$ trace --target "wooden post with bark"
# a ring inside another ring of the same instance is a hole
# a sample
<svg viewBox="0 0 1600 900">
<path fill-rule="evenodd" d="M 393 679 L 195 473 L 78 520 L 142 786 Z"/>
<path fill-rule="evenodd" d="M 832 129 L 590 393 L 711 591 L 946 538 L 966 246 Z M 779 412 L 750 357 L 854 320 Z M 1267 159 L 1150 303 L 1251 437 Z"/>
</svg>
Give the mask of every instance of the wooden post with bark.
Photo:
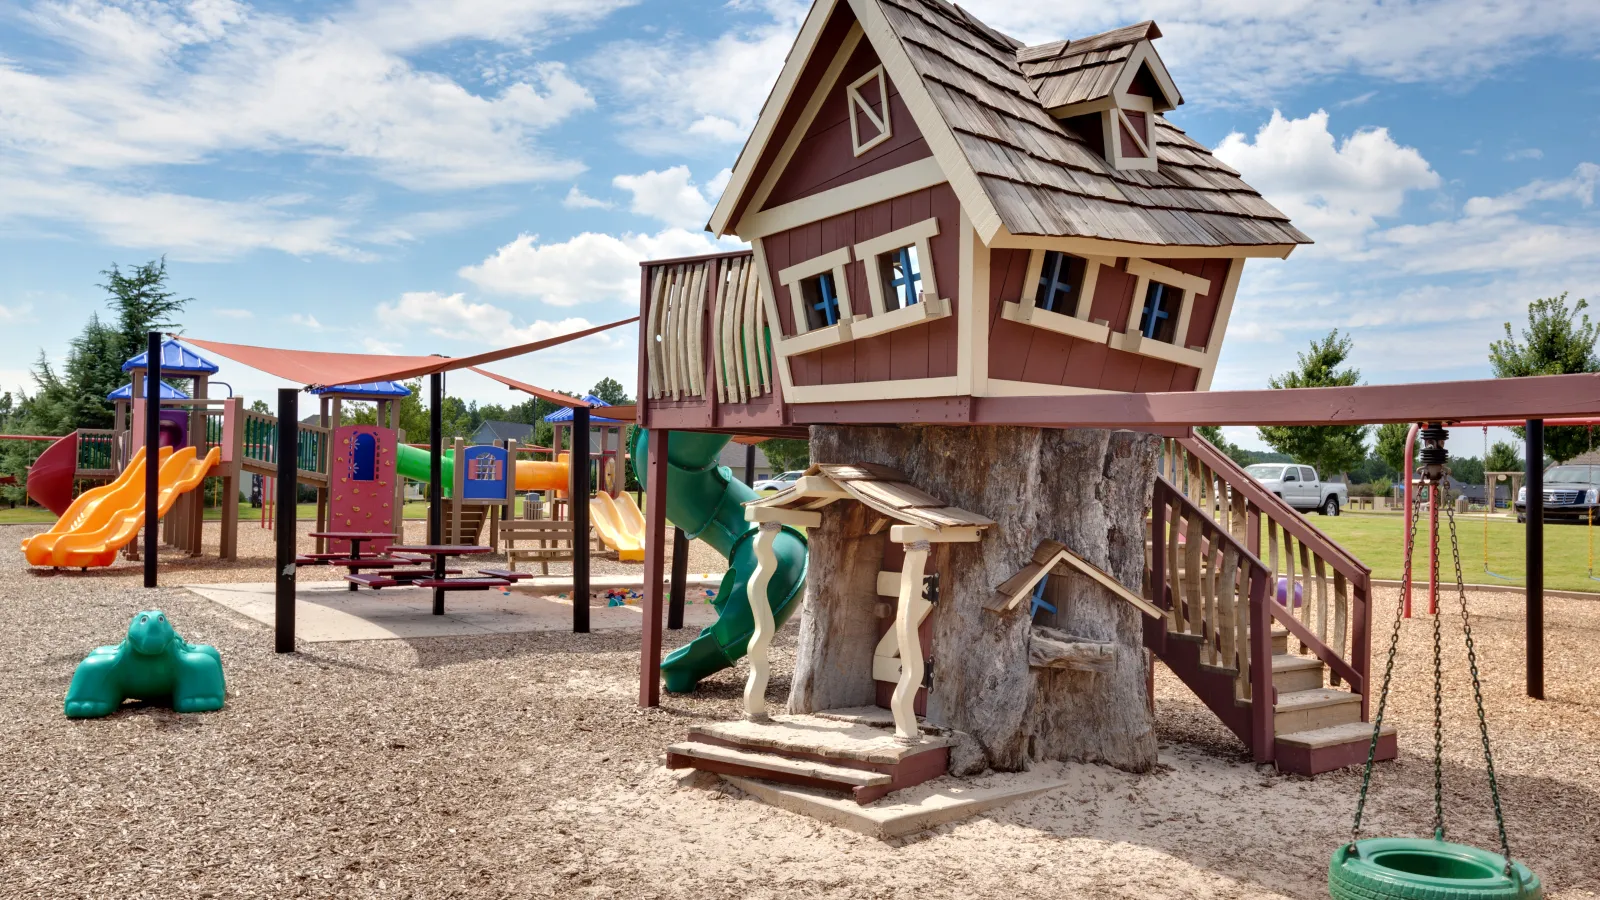
<svg viewBox="0 0 1600 900">
<path fill-rule="evenodd" d="M 919 488 L 950 504 L 996 520 L 978 542 L 936 545 L 925 566 L 941 579 L 940 601 L 931 614 L 934 639 L 926 720 L 966 735 L 952 752 L 950 771 L 1021 770 L 1032 760 L 1062 759 L 1101 762 L 1132 771 L 1148 771 L 1156 762 L 1156 741 L 1147 697 L 1149 669 L 1140 611 L 1104 585 L 1077 571 L 1053 579 L 1057 611 L 1037 623 L 1088 645 L 1072 652 L 1095 656 L 1091 665 L 1050 663 L 1064 654 L 1061 647 L 1031 646 L 1036 627 L 1027 604 L 997 612 L 985 608 L 998 587 L 1031 561 L 1041 540 L 1054 539 L 1137 595 L 1142 594 L 1148 502 L 1156 468 L 1159 439 L 1145 434 L 1094 429 L 813 426 L 811 456 L 818 463 L 875 463 L 900 470 Z M 820 524 L 808 532 L 811 556 L 789 712 L 808 713 L 875 702 L 871 655 L 876 642 L 876 581 L 885 535 L 871 533 L 875 515 L 852 502 L 822 508 Z"/>
</svg>

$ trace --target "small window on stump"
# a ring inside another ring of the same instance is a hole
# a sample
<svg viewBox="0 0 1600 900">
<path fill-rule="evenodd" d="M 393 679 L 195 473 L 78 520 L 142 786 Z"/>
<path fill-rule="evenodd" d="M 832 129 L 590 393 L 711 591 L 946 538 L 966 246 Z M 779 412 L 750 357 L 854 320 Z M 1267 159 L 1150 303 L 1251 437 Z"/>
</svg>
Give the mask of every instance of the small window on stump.
<svg viewBox="0 0 1600 900">
<path fill-rule="evenodd" d="M 920 301 L 922 274 L 922 268 L 917 246 L 910 245 L 883 255 L 879 265 L 879 272 L 884 280 L 883 289 L 886 311 L 904 308 L 914 305 Z"/>
<path fill-rule="evenodd" d="M 839 306 L 833 272 L 826 272 L 819 275 L 804 279 L 799 284 L 806 312 L 808 330 L 815 330 L 837 324 L 839 319 Z"/>
<path fill-rule="evenodd" d="M 1086 261 L 1078 257 L 1056 251 L 1045 251 L 1035 298 L 1034 308 L 1076 317 L 1087 266 Z"/>
<path fill-rule="evenodd" d="M 1151 280 L 1148 285 L 1144 299 L 1144 305 L 1139 327 L 1141 334 L 1146 338 L 1170 344 L 1176 343 L 1176 327 L 1183 297 L 1182 289 Z"/>
</svg>

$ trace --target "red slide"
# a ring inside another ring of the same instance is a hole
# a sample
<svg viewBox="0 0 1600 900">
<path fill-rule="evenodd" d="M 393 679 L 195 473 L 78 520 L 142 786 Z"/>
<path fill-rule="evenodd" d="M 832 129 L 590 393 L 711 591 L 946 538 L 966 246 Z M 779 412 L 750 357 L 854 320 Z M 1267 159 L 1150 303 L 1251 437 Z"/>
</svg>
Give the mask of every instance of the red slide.
<svg viewBox="0 0 1600 900">
<path fill-rule="evenodd" d="M 58 516 L 63 515 L 70 506 L 77 460 L 77 433 L 71 433 L 52 443 L 35 461 L 28 471 L 27 489 L 29 497 Z"/>
</svg>

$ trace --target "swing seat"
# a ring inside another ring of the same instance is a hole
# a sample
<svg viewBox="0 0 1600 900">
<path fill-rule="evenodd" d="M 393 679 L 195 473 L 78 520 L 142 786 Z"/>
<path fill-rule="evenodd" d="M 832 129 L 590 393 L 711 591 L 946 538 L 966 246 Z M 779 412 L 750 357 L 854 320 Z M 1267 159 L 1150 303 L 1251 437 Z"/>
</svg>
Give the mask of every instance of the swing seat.
<svg viewBox="0 0 1600 900">
<path fill-rule="evenodd" d="M 1543 897 L 1539 878 L 1521 863 L 1512 862 L 1512 877 L 1505 873 L 1505 860 L 1501 856 L 1479 848 L 1432 839 L 1404 838 L 1372 838 L 1342 845 L 1332 856 L 1329 872 L 1329 892 L 1335 900 L 1531 900 Z"/>
</svg>

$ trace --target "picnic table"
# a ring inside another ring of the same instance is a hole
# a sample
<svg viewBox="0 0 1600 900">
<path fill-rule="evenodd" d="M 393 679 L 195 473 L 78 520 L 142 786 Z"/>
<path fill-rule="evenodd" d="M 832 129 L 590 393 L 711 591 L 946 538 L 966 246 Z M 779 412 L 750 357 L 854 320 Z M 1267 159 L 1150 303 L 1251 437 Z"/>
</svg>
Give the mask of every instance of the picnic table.
<svg viewBox="0 0 1600 900">
<path fill-rule="evenodd" d="M 492 587 L 504 587 L 512 583 L 510 579 L 490 577 L 448 578 L 445 573 L 445 560 L 452 556 L 465 556 L 490 554 L 493 548 L 477 545 L 423 545 L 390 546 L 390 552 L 420 555 L 433 558 L 433 578 L 414 580 L 414 585 L 431 588 L 433 592 L 433 615 L 444 615 L 444 596 L 447 591 L 458 590 L 487 590 Z"/>
<path fill-rule="evenodd" d="M 392 532 L 324 531 L 310 533 L 310 537 L 329 541 L 340 540 L 350 542 L 350 551 L 348 557 L 341 553 L 326 553 L 310 554 L 309 558 L 327 565 L 346 568 L 350 574 L 357 574 L 363 569 L 388 568 L 408 561 L 379 554 L 362 556 L 361 545 L 366 541 L 391 540 L 396 536 Z M 350 591 L 358 591 L 358 584 L 352 580 L 349 586 Z"/>
</svg>

